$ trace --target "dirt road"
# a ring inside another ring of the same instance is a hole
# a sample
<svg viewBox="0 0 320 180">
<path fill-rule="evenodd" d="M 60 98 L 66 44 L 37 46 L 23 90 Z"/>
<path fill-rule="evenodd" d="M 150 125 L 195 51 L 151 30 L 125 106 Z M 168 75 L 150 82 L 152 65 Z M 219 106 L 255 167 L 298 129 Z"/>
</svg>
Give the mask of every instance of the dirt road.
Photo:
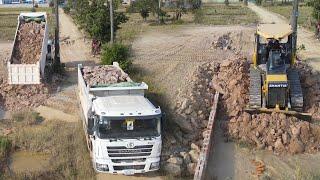
<svg viewBox="0 0 320 180">
<path fill-rule="evenodd" d="M 305 46 L 306 50 L 300 52 L 299 55 L 303 60 L 305 60 L 313 66 L 316 70 L 320 70 L 320 50 L 319 52 L 320 46 L 320 41 L 317 41 L 314 37 L 314 33 L 309 31 L 304 28 L 300 27 L 298 27 L 298 47 L 302 44 Z M 250 2 L 248 7 L 258 14 L 260 18 L 262 23 L 280 23 L 278 24 L 285 23 L 289 23 L 289 21 L 285 18 L 278 14 L 268 11 L 265 9 L 261 7 L 259 7 L 252 3 L 251 4 Z"/>
<path fill-rule="evenodd" d="M 40 114 L 42 116 L 49 120 L 56 119 L 63 120 L 69 122 L 76 122 L 79 118 L 77 97 L 76 95 L 77 73 L 76 68 L 78 63 L 87 64 L 92 64 L 94 63 L 91 58 L 89 45 L 84 42 L 82 33 L 81 33 L 68 15 L 64 14 L 61 8 L 59 12 L 60 24 L 60 37 L 61 41 L 60 50 L 61 62 L 66 64 L 67 78 L 59 89 L 58 92 L 51 97 L 46 101 L 45 105 L 37 108 L 36 109 Z"/>
</svg>

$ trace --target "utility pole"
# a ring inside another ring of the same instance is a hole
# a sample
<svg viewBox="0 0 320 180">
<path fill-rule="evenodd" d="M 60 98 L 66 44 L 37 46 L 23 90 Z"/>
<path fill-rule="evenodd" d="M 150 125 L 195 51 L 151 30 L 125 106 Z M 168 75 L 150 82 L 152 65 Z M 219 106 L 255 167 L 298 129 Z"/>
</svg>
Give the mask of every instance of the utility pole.
<svg viewBox="0 0 320 180">
<path fill-rule="evenodd" d="M 110 28 L 111 34 L 110 43 L 113 44 L 114 42 L 114 29 L 113 14 L 113 0 L 110 0 Z"/>
<path fill-rule="evenodd" d="M 55 71 L 59 71 L 60 67 L 60 53 L 59 36 L 59 21 L 58 4 L 58 0 L 53 1 L 55 2 L 55 25 L 56 23 L 55 32 L 55 40 L 54 38 L 55 51 L 54 62 L 53 62 L 55 70 Z"/>
<path fill-rule="evenodd" d="M 160 19 L 161 7 L 161 0 L 158 0 L 158 23 L 160 24 L 161 23 Z"/>
<path fill-rule="evenodd" d="M 292 20 L 291 24 L 293 32 L 292 44 L 292 48 L 293 50 L 294 56 L 296 55 L 297 45 L 297 23 L 299 14 L 298 10 L 299 0 L 294 0 L 293 3 L 292 19 L 290 20 Z"/>
</svg>

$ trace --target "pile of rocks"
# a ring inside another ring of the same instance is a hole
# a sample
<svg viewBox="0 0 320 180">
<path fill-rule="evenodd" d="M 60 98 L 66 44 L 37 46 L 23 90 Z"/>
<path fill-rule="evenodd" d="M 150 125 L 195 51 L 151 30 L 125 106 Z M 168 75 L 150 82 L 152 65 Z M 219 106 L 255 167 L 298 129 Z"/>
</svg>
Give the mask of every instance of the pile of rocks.
<svg viewBox="0 0 320 180">
<path fill-rule="evenodd" d="M 100 85 L 112 84 L 121 82 L 125 82 L 130 80 L 129 76 L 118 68 L 114 66 L 108 65 L 101 65 L 99 66 L 87 66 L 83 67 L 82 71 L 84 79 L 86 83 L 87 84 L 91 86 Z"/>
<path fill-rule="evenodd" d="M 218 49 L 227 50 L 231 50 L 232 48 L 232 44 L 233 42 L 230 36 L 231 33 L 226 33 L 228 34 L 223 34 L 222 36 L 218 37 L 218 39 L 217 40 L 212 42 L 213 47 L 217 49 L 220 48 Z"/>
<path fill-rule="evenodd" d="M 319 72 L 314 70 L 308 65 L 304 63 L 300 63 L 296 65 L 296 67 L 299 72 L 301 80 L 301 83 L 304 95 L 304 99 L 305 111 L 312 114 L 312 118 L 315 120 L 320 121 L 320 74 Z"/>
<path fill-rule="evenodd" d="M 248 98 L 249 76 L 248 78 L 250 64 L 244 59 L 239 59 L 227 60 L 219 64 L 219 71 L 213 76 L 212 83 L 213 89 L 223 94 L 221 99 L 219 117 L 229 119 L 222 127 L 224 129 L 227 136 L 232 139 L 254 145 L 259 149 L 268 149 L 278 153 L 283 153 L 287 152 L 291 153 L 314 152 L 320 150 L 320 126 L 283 114 L 276 113 L 268 114 L 255 114 L 251 115 L 243 111 L 248 103 Z M 319 81 L 316 74 L 308 66 L 300 64 L 297 68 L 301 76 L 301 80 L 304 91 L 306 106 L 307 104 L 306 111 L 313 113 L 313 117 L 319 117 L 318 111 L 319 107 Z"/>
<path fill-rule="evenodd" d="M 170 157 L 166 162 L 165 167 L 164 165 L 164 170 L 174 176 L 189 176 L 194 174 L 195 172 L 195 168 L 196 168 L 199 157 L 200 151 L 200 147 L 193 143 L 191 145 L 191 150 L 188 152 L 180 152 L 179 155 L 176 156 L 172 155 Z"/>
<path fill-rule="evenodd" d="M 43 84 L 35 85 L 10 85 L 3 81 L 0 85 L 0 105 L 3 109 L 11 111 L 17 111 L 28 108 L 36 107 L 40 105 L 44 104 L 45 100 L 48 99 L 50 91 L 51 88 L 47 85 Z"/>
<path fill-rule="evenodd" d="M 38 23 L 34 21 L 30 21 L 32 22 L 22 22 L 18 30 L 12 58 L 12 63 L 15 64 L 33 64 L 38 62 L 40 58 L 43 39 L 44 38 L 45 26 L 43 23 Z"/>
<path fill-rule="evenodd" d="M 267 149 L 275 152 L 280 153 L 288 152 L 293 154 L 307 152 L 315 152 L 320 150 L 320 126 L 312 124 L 308 122 L 304 121 L 300 121 L 294 117 L 289 117 L 281 113 L 265 114 L 251 115 L 247 113 L 242 113 L 241 116 L 231 119 L 228 125 L 228 130 L 229 135 L 241 141 L 255 145 L 259 149 Z"/>
<path fill-rule="evenodd" d="M 190 145 L 191 141 L 192 142 L 202 141 L 202 132 L 207 125 L 212 103 L 214 91 L 213 92 L 211 80 L 218 68 L 215 64 L 208 63 L 202 65 L 198 67 L 196 71 L 193 73 L 190 85 L 191 88 L 186 92 L 180 92 L 179 91 L 175 109 L 176 117 L 175 121 L 184 133 L 184 134 L 181 140 L 185 145 Z M 197 143 L 201 145 L 201 142 Z"/>
</svg>

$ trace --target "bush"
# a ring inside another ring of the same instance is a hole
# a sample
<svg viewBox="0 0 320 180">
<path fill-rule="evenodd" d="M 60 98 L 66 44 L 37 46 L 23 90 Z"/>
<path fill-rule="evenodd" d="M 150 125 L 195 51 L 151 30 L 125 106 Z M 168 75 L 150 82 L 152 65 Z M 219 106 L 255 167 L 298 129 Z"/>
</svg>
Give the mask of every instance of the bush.
<svg viewBox="0 0 320 180">
<path fill-rule="evenodd" d="M 71 9 L 69 6 L 65 6 L 63 7 L 64 13 L 69 14 Z"/>
<path fill-rule="evenodd" d="M 11 143 L 9 139 L 5 137 L 1 136 L 0 137 L 0 161 L 3 157 L 7 156 L 6 155 L 9 151 L 11 147 Z"/>
<path fill-rule="evenodd" d="M 129 71 L 132 63 L 130 59 L 129 61 L 129 46 L 117 43 L 116 43 L 114 44 L 105 44 L 102 48 L 101 60 L 102 64 L 107 65 L 112 65 L 113 62 L 118 62 L 121 68 L 125 71 Z"/>
</svg>

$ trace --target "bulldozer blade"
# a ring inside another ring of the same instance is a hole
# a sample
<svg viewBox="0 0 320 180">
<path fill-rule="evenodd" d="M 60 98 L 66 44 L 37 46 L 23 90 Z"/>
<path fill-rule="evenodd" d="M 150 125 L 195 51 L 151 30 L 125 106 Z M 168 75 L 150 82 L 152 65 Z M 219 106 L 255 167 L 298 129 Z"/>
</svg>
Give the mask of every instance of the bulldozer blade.
<svg viewBox="0 0 320 180">
<path fill-rule="evenodd" d="M 264 108 L 260 108 L 256 109 L 252 108 L 246 108 L 245 111 L 251 114 L 266 113 L 271 113 L 275 112 L 279 113 L 283 113 L 287 115 L 293 116 L 303 120 L 309 121 L 313 118 L 312 117 L 311 113 L 303 113 L 295 111 L 289 110 L 270 109 Z"/>
</svg>

